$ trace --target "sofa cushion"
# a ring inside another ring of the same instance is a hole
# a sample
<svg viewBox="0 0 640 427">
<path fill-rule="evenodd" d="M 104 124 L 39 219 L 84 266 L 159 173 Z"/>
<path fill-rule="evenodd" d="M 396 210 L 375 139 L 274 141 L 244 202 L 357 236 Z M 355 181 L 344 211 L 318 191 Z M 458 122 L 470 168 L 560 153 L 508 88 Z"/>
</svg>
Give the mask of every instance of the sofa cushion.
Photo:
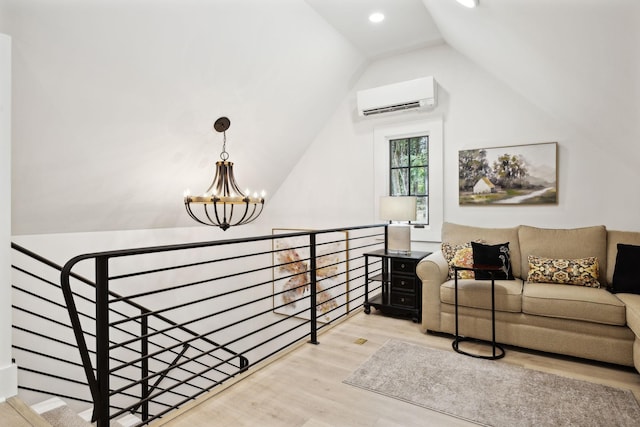
<svg viewBox="0 0 640 427">
<path fill-rule="evenodd" d="M 566 284 L 584 286 L 599 288 L 600 284 L 598 280 L 598 263 L 597 258 L 593 257 L 574 259 L 555 259 L 540 257 L 529 255 L 528 260 L 529 273 L 526 280 L 530 282 Z"/>
<path fill-rule="evenodd" d="M 592 257 L 597 257 L 599 266 L 599 283 L 606 283 L 607 255 L 607 234 L 605 226 L 598 226 L 570 229 L 549 229 L 526 226 L 519 226 L 519 239 L 522 268 L 522 277 L 526 278 L 528 274 L 528 256 L 532 255 L 540 257 L 559 259 L 574 259 Z"/>
<path fill-rule="evenodd" d="M 506 242 L 510 242 L 510 253 L 513 273 L 515 277 L 522 277 L 521 272 L 521 252 L 518 237 L 518 231 L 519 227 L 507 228 L 490 228 L 469 226 L 445 222 L 442 228 L 442 242 L 448 242 L 454 244 L 460 244 L 475 241 L 481 241 L 487 244 L 497 244 Z"/>
<path fill-rule="evenodd" d="M 528 282 L 524 284 L 522 303 L 523 313 L 543 316 L 588 321 L 598 323 L 622 326 L 626 324 L 626 312 L 624 303 L 614 295 L 604 288 L 594 288 L 570 285 Z"/>
<path fill-rule="evenodd" d="M 637 337 L 640 337 L 640 295 L 632 294 L 617 294 L 616 296 L 625 304 L 626 308 L 626 318 L 627 324 Z"/>
<path fill-rule="evenodd" d="M 487 245 L 475 242 L 471 242 L 473 252 L 472 256 L 474 265 L 489 266 L 498 266 L 503 270 L 493 273 L 493 277 L 497 279 L 514 280 L 514 278 L 511 266 L 509 246 L 509 242 L 493 245 Z M 487 271 L 475 271 L 475 280 L 487 280 L 492 278 L 492 274 Z"/>
<path fill-rule="evenodd" d="M 478 281 L 471 279 L 458 280 L 458 302 L 459 306 L 487 309 L 491 310 L 491 281 Z M 522 312 L 522 281 L 518 280 L 495 280 L 495 303 L 496 311 L 517 312 Z M 442 303 L 455 304 L 455 280 L 450 280 L 440 285 L 440 299 Z"/>
<path fill-rule="evenodd" d="M 617 255 L 615 259 L 615 266 L 613 278 L 611 286 L 613 293 L 629 293 L 640 294 L 640 246 L 619 243 Z"/>
<path fill-rule="evenodd" d="M 612 283 L 614 271 L 615 271 L 615 260 L 617 256 L 617 244 L 619 243 L 635 245 L 640 245 L 640 232 L 621 231 L 613 230 L 607 230 L 607 258 L 609 261 L 607 265 L 606 279 L 608 284 Z"/>
</svg>

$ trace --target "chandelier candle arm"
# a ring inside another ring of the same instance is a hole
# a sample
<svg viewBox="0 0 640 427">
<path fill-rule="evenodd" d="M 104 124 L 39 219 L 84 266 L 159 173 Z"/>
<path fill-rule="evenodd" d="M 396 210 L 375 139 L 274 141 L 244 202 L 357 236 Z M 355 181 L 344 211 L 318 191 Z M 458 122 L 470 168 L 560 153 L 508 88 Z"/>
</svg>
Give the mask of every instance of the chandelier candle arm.
<svg viewBox="0 0 640 427">
<path fill-rule="evenodd" d="M 233 172 L 233 162 L 228 161 L 229 155 L 226 150 L 226 131 L 230 125 L 229 119 L 221 116 L 214 124 L 214 130 L 223 133 L 223 150 L 220 156 L 221 161 L 216 162 L 216 172 L 211 185 L 203 195 L 193 196 L 186 192 L 184 198 L 185 208 L 192 219 L 201 224 L 220 227 L 223 231 L 232 226 L 241 225 L 254 221 L 262 212 L 265 200 L 263 191 L 260 198 L 255 192 L 253 197 L 249 194 L 244 194 L 237 184 Z"/>
</svg>

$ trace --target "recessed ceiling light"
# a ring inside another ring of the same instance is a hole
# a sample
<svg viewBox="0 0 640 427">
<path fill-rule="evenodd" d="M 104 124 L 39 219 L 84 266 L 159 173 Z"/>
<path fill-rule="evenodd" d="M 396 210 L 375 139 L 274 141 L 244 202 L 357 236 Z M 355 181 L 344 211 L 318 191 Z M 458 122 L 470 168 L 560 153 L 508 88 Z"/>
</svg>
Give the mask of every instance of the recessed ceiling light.
<svg viewBox="0 0 640 427">
<path fill-rule="evenodd" d="M 374 23 L 378 23 L 383 21 L 385 18 L 384 14 L 379 12 L 373 12 L 369 17 L 370 22 Z"/>
<path fill-rule="evenodd" d="M 478 0 L 457 0 L 460 4 L 468 8 L 475 8 L 478 4 Z"/>
</svg>

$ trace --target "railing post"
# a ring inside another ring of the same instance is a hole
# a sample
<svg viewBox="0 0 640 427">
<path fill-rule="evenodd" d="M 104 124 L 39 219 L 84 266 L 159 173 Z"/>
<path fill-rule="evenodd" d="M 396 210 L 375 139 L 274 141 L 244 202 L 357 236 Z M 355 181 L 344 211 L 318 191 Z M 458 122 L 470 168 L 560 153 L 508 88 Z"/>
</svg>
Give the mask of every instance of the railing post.
<svg viewBox="0 0 640 427">
<path fill-rule="evenodd" d="M 388 250 L 388 225 L 385 225 L 384 228 L 384 248 L 385 254 Z"/>
<path fill-rule="evenodd" d="M 148 345 L 148 316 L 149 310 L 145 309 L 141 309 L 141 338 L 142 336 L 141 345 L 141 378 L 142 376 L 141 387 L 142 413 L 142 420 L 145 421 L 149 418 L 149 402 L 147 399 L 150 393 L 148 377 L 149 375 L 149 365 L 148 356 L 149 352 Z"/>
<path fill-rule="evenodd" d="M 109 395 L 110 391 L 109 384 L 110 369 L 109 362 L 109 310 L 108 306 L 109 302 L 108 287 L 108 257 L 96 257 L 96 365 L 98 388 L 98 399 L 94 404 L 94 412 L 97 423 L 97 427 L 109 427 Z"/>
<path fill-rule="evenodd" d="M 316 276 L 316 233 L 311 232 L 309 236 L 310 258 L 310 325 L 311 329 L 310 334 L 310 343 L 315 344 L 320 344 L 317 340 L 317 299 Z"/>
</svg>

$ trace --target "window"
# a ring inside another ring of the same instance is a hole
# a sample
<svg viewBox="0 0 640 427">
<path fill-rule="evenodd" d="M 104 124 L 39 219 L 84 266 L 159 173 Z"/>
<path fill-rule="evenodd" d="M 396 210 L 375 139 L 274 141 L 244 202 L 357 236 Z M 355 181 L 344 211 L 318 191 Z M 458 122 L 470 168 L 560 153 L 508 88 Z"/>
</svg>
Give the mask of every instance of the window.
<svg viewBox="0 0 640 427">
<path fill-rule="evenodd" d="M 417 200 L 417 207 L 416 224 L 428 224 L 428 179 L 429 175 L 428 164 L 428 143 L 429 139 L 428 135 L 422 135 L 413 137 L 389 140 L 389 156 L 390 162 L 389 171 L 390 181 L 389 194 L 392 196 L 416 196 Z"/>
<path fill-rule="evenodd" d="M 379 219 L 379 197 L 389 195 L 415 195 L 419 203 L 416 222 L 412 228 L 412 241 L 439 242 L 441 239 L 441 230 L 443 219 L 443 122 L 441 117 L 432 117 L 418 121 L 374 129 L 374 162 L 375 208 L 376 218 Z"/>
</svg>

